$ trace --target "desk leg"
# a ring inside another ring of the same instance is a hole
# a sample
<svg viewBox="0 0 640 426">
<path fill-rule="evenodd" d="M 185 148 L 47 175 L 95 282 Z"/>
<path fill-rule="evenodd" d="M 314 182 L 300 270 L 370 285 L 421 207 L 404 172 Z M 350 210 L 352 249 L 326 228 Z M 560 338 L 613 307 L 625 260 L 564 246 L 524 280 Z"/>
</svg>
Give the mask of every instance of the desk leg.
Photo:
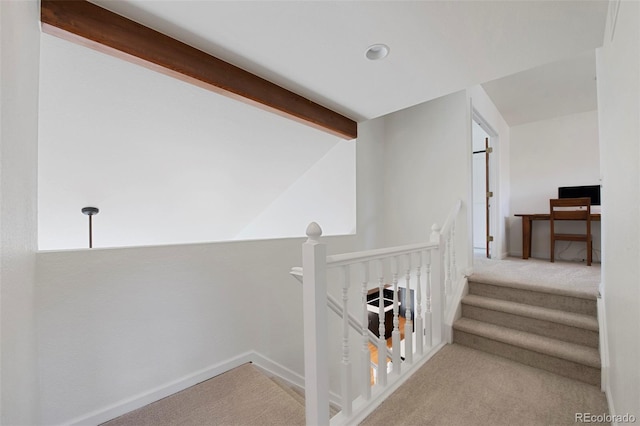
<svg viewBox="0 0 640 426">
<path fill-rule="evenodd" d="M 527 260 L 530 256 L 531 248 L 531 228 L 532 220 L 526 216 L 522 216 L 522 242 L 523 246 L 522 253 L 522 258 Z"/>
</svg>

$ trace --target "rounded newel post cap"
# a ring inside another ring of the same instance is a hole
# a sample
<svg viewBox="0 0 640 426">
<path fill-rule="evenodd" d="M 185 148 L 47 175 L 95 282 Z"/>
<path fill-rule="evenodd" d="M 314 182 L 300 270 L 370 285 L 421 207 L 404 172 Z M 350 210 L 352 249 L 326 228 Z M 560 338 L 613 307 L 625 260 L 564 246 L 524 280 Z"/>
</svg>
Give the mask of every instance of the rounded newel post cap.
<svg viewBox="0 0 640 426">
<path fill-rule="evenodd" d="M 440 233 L 440 226 L 436 223 L 434 223 L 431 228 L 431 234 L 430 238 L 431 242 L 437 242 L 439 241 Z"/>
<path fill-rule="evenodd" d="M 322 234 L 322 230 L 320 226 L 315 222 L 313 222 L 308 225 L 306 232 L 306 234 L 310 241 L 318 241 L 320 237 Z"/>
</svg>

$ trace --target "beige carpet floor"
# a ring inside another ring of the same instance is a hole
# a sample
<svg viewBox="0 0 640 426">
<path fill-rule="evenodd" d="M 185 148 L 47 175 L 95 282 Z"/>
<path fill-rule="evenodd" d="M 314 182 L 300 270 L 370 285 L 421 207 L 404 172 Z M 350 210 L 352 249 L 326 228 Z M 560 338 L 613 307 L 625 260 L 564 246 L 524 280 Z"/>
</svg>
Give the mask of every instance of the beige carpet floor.
<svg viewBox="0 0 640 426">
<path fill-rule="evenodd" d="M 529 286 L 545 289 L 549 291 L 561 294 L 567 294 L 590 297 L 596 297 L 598 293 L 598 287 L 601 280 L 601 271 L 600 264 L 593 264 L 587 267 L 584 263 L 560 261 L 552 263 L 550 261 L 530 258 L 525 260 L 520 258 L 508 257 L 502 260 L 495 260 L 480 256 L 475 256 L 474 261 L 472 278 L 476 279 L 482 282 L 501 284 L 499 283 L 511 284 L 515 283 L 524 287 Z"/>
<path fill-rule="evenodd" d="M 166 426 L 170 425 L 193 426 L 215 425 L 236 426 L 271 425 L 275 426 L 288 425 L 305 425 L 304 407 L 270 379 L 251 364 L 245 364 L 214 378 L 201 383 L 103 424 L 107 426 Z"/>
<path fill-rule="evenodd" d="M 446 346 L 439 352 L 361 424 L 366 425 L 400 425 L 465 426 L 488 425 L 503 426 L 524 425 L 530 426 L 543 425 L 575 425 L 575 413 L 607 414 L 608 410 L 605 395 L 596 387 L 517 363 L 503 358 L 455 344 Z"/>
<path fill-rule="evenodd" d="M 527 366 L 496 356 L 455 344 L 444 347 L 397 391 L 361 424 L 386 426 L 397 425 L 469 426 L 484 425 L 501 426 L 574 425 L 575 413 L 606 414 L 607 406 L 604 394 L 596 387 Z M 303 406 L 249 363 L 229 372 L 105 423 L 110 426 L 223 425 L 274 425 L 289 426 L 305 424 Z"/>
</svg>

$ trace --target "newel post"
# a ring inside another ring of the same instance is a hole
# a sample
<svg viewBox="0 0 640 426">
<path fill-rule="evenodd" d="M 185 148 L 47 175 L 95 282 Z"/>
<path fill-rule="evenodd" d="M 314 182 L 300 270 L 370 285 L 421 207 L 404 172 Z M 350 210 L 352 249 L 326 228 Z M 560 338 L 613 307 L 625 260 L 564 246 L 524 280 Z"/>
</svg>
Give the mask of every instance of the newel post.
<svg viewBox="0 0 640 426">
<path fill-rule="evenodd" d="M 326 264 L 326 246 L 319 241 L 323 231 L 317 223 L 313 222 L 308 227 L 306 233 L 308 239 L 303 245 L 302 253 L 303 269 L 303 306 L 304 330 L 305 397 L 306 425 L 329 425 L 329 394 L 327 303 Z"/>
<path fill-rule="evenodd" d="M 431 228 L 430 241 L 430 242 L 435 243 L 440 243 L 440 228 L 438 224 L 434 223 Z"/>
</svg>

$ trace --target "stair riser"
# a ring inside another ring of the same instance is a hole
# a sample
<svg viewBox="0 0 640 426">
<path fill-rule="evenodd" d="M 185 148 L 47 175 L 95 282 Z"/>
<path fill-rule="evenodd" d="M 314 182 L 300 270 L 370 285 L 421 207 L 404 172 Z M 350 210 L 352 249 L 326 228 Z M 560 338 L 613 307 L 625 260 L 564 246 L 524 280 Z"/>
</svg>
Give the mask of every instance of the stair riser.
<svg viewBox="0 0 640 426">
<path fill-rule="evenodd" d="M 595 300 L 552 294 L 520 289 L 481 283 L 469 281 L 469 293 L 475 295 L 504 300 L 552 309 L 556 309 L 567 312 L 571 312 L 593 316 L 597 316 L 597 305 Z"/>
<path fill-rule="evenodd" d="M 507 358 L 527 365 L 587 383 L 596 386 L 600 386 L 601 373 L 599 369 L 543 354 L 486 338 L 454 329 L 454 342 L 469 347 Z"/>
<path fill-rule="evenodd" d="M 464 304 L 462 306 L 462 316 L 468 318 L 518 330 L 564 341 L 583 345 L 598 348 L 599 344 L 599 337 L 598 332 L 556 323 L 552 322 L 483 308 Z"/>
</svg>

